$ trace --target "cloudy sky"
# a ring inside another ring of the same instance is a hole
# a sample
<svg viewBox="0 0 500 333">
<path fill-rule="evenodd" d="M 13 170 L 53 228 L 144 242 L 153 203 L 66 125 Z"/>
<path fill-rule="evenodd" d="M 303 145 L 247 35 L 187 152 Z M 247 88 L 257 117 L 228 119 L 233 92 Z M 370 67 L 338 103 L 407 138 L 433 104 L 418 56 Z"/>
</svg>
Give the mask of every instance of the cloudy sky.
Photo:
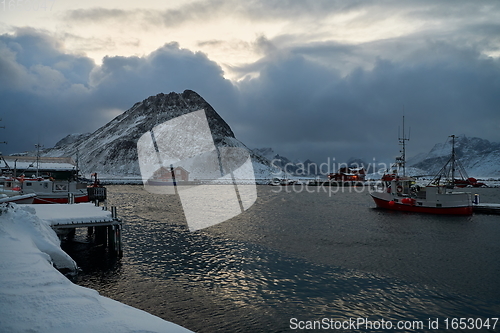
<svg viewBox="0 0 500 333">
<path fill-rule="evenodd" d="M 136 103 L 151 95 L 191 89 L 203 96 L 228 123 L 240 140 L 250 147 L 272 147 L 275 151 L 292 159 L 312 159 L 322 163 L 328 157 L 341 161 L 355 156 L 369 161 L 391 159 L 398 154 L 397 138 L 403 112 L 411 129 L 408 155 L 426 152 L 437 142 L 444 142 L 450 134 L 476 136 L 496 142 L 500 140 L 500 1 L 337 1 L 333 0 L 171 1 L 82 1 L 36 0 L 29 2 L 5 1 L 0 7 L 0 115 L 1 119 L 0 141 L 8 141 L 0 150 L 9 153 L 31 150 L 38 141 L 47 148 L 69 133 L 93 131 Z"/>
</svg>

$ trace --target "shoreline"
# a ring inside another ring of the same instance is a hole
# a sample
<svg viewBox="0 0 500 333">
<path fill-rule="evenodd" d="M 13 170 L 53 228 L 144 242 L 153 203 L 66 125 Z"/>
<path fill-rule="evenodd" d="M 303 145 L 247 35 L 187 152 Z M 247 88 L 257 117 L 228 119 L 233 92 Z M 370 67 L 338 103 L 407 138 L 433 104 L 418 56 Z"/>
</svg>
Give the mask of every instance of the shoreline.
<svg viewBox="0 0 500 333">
<path fill-rule="evenodd" d="M 4 332 L 135 332 L 140 331 L 185 333 L 191 331 L 178 325 L 101 295 L 95 290 L 76 285 L 60 272 L 60 270 L 77 271 L 77 264 L 61 249 L 59 239 L 49 223 L 37 217 L 29 207 L 10 205 L 0 205 L 0 326 Z"/>
</svg>

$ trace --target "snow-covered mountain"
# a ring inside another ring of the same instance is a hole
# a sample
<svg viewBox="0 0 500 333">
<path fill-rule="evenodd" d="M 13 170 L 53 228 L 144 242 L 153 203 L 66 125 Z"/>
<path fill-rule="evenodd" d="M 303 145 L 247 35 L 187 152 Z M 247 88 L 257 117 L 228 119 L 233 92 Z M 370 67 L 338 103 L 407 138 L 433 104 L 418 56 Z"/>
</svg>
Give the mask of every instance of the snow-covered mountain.
<svg viewBox="0 0 500 333">
<path fill-rule="evenodd" d="M 487 140 L 475 137 L 467 137 L 463 135 L 455 137 L 455 148 L 456 156 L 459 161 L 464 167 L 469 176 L 479 178 L 500 177 L 500 143 L 493 143 Z M 413 167 L 421 169 L 431 175 L 437 173 L 450 157 L 452 149 L 452 141 L 451 138 L 444 143 L 439 143 L 434 146 L 428 154 L 421 154 L 411 159 L 408 164 Z"/>
<path fill-rule="evenodd" d="M 80 134 L 70 134 L 61 140 L 52 148 L 43 150 L 42 155 L 55 157 L 64 156 L 70 156 L 79 161 L 79 166 L 83 174 L 87 175 L 92 172 L 98 172 L 104 177 L 140 177 L 140 171 L 137 152 L 137 141 L 145 133 L 152 130 L 155 126 L 177 117 L 204 108 L 215 145 L 222 147 L 238 147 L 247 149 L 252 157 L 256 178 L 270 178 L 271 169 L 267 160 L 249 150 L 245 145 L 235 138 L 234 134 L 229 126 L 213 108 L 210 104 L 194 91 L 186 90 L 182 93 L 157 94 L 135 104 L 129 109 L 92 133 Z"/>
<path fill-rule="evenodd" d="M 145 133 L 151 130 L 156 126 L 179 116 L 204 108 L 215 145 L 223 147 L 239 147 L 247 149 L 252 159 L 256 179 L 269 179 L 283 174 L 279 171 L 286 166 L 288 174 L 299 173 L 303 176 L 315 176 L 313 162 L 309 160 L 292 162 L 287 158 L 276 153 L 270 148 L 249 149 L 235 137 L 231 129 L 210 104 L 194 91 L 187 90 L 182 93 L 157 94 L 135 104 L 129 109 L 93 133 L 71 134 L 62 139 L 52 148 L 42 150 L 42 155 L 55 157 L 68 156 L 79 160 L 79 165 L 83 174 L 88 176 L 92 172 L 98 172 L 104 177 L 140 177 L 137 149 L 137 141 Z M 494 143 L 478 138 L 469 138 L 462 135 L 455 138 L 456 154 L 470 176 L 478 178 L 500 177 L 500 143 Z M 422 174 L 435 174 L 444 164 L 451 153 L 451 139 L 444 144 L 436 144 L 428 154 L 422 154 L 409 160 L 407 165 Z M 348 165 L 355 163 L 365 166 L 369 169 L 369 165 L 358 159 L 350 159 Z M 304 170 L 309 171 L 304 175 Z"/>
<path fill-rule="evenodd" d="M 472 177 L 483 179 L 500 177 L 500 143 L 494 143 L 487 140 L 475 137 L 467 137 L 463 135 L 455 137 L 455 147 L 456 155 L 459 161 L 464 167 L 469 176 Z M 451 156 L 452 144 L 451 138 L 444 143 L 438 143 L 427 153 L 423 153 L 407 159 L 407 174 L 413 176 L 433 176 L 441 169 Z M 314 176 L 315 167 L 308 166 L 315 163 L 309 160 L 302 162 L 292 161 L 286 157 L 275 153 L 272 148 L 261 148 L 257 149 L 253 149 L 254 153 L 268 159 L 273 166 L 277 166 L 282 169 L 286 168 L 288 174 L 299 176 Z M 381 173 L 385 170 L 377 170 L 373 164 L 367 163 L 361 159 L 352 157 L 345 164 L 352 167 L 358 167 L 363 166 L 367 171 L 369 178 L 379 178 Z M 304 174 L 304 169 L 312 172 Z M 344 165 L 344 163 L 337 163 L 337 166 Z"/>
</svg>

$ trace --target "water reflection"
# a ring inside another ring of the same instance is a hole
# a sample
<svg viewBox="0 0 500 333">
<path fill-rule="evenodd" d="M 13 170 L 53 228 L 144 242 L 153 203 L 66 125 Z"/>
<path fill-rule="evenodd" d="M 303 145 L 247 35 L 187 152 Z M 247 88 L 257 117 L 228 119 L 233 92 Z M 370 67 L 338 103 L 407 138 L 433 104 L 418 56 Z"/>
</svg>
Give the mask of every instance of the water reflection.
<svg viewBox="0 0 500 333">
<path fill-rule="evenodd" d="M 250 210 L 233 220 L 203 231 L 189 232 L 182 215 L 176 208 L 175 198 L 147 197 L 132 187 L 125 194 L 122 189 L 112 188 L 113 198 L 126 222 L 124 228 L 125 247 L 123 260 L 107 268 L 98 264 L 81 274 L 79 283 L 97 289 L 103 294 L 150 312 L 199 332 L 289 331 L 289 319 L 294 317 L 310 320 L 320 320 L 325 317 L 340 320 L 361 317 L 373 320 L 426 320 L 430 317 L 478 317 L 497 316 L 500 310 L 497 298 L 481 298 L 477 288 L 496 292 L 498 264 L 490 265 L 490 271 L 458 275 L 461 268 L 452 263 L 459 259 L 473 267 L 483 267 L 476 262 L 482 242 L 488 242 L 496 252 L 495 233 L 485 240 L 483 219 L 439 218 L 367 209 L 361 196 L 352 206 L 365 209 L 344 209 L 351 204 L 344 197 L 322 198 L 285 194 L 281 197 L 264 193 Z M 472 296 L 454 291 L 462 288 L 454 279 L 461 279 L 475 283 L 485 280 L 488 286 L 474 286 Z M 306 213 L 300 207 L 313 207 Z M 88 256 L 100 256 L 97 251 Z"/>
</svg>

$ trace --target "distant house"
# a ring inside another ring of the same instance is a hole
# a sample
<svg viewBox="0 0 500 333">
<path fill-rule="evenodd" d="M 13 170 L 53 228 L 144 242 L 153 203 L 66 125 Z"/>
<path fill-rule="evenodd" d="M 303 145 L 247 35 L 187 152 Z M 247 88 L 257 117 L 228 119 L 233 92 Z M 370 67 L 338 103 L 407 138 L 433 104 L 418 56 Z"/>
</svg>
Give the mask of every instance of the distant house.
<svg viewBox="0 0 500 333">
<path fill-rule="evenodd" d="M 65 180 L 74 179 L 77 177 L 77 167 L 75 161 L 70 157 L 40 157 L 37 162 L 36 156 L 0 156 L 0 168 L 1 174 L 5 175 L 8 174 L 14 176 L 19 176 L 23 175 L 26 177 L 32 177 L 37 175 L 41 177 L 51 177 L 55 179 Z"/>
<path fill-rule="evenodd" d="M 165 181 L 171 181 L 172 179 L 172 172 L 170 168 L 165 167 L 161 167 L 161 168 L 154 172 L 153 176 L 150 178 L 154 180 Z M 189 172 L 183 168 L 179 166 L 173 169 L 174 175 L 176 181 L 188 181 L 189 179 Z"/>
<path fill-rule="evenodd" d="M 363 167 L 341 167 L 337 173 L 332 173 L 328 175 L 328 179 L 331 181 L 364 181 L 365 179 L 366 173 Z"/>
</svg>

